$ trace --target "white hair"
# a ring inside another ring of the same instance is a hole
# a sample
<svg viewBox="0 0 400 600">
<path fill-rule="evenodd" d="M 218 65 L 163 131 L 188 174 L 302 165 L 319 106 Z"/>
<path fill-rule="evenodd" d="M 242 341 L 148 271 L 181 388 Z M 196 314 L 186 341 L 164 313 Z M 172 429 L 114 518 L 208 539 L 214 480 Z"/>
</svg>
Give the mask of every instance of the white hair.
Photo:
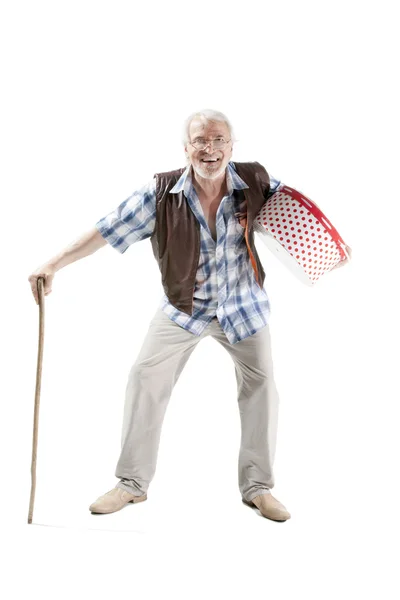
<svg viewBox="0 0 400 600">
<path fill-rule="evenodd" d="M 183 143 L 185 146 L 189 142 L 190 136 L 189 132 L 191 123 L 193 119 L 198 118 L 206 122 L 213 121 L 220 121 L 224 122 L 227 126 L 229 131 L 232 142 L 236 141 L 233 130 L 232 126 L 228 118 L 221 112 L 210 109 L 202 109 L 204 110 L 197 111 L 193 113 L 185 120 L 183 132 Z"/>
</svg>

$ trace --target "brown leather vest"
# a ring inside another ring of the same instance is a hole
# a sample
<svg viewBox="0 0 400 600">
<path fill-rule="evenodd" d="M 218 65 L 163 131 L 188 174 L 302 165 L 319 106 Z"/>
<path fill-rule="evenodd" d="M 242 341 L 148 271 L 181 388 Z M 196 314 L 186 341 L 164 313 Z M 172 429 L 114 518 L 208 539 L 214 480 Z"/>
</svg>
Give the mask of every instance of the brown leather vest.
<svg viewBox="0 0 400 600">
<path fill-rule="evenodd" d="M 184 195 L 183 190 L 177 194 L 169 193 L 187 167 L 175 170 L 156 174 L 156 225 L 151 240 L 154 255 L 159 265 L 164 291 L 172 305 L 189 315 L 193 314 L 193 294 L 200 253 L 200 225 Z M 267 198 L 270 188 L 269 175 L 263 166 L 257 162 L 238 162 L 234 162 L 237 173 L 250 188 L 233 191 L 236 198 L 239 191 L 244 194 L 247 216 L 244 236 L 257 283 L 262 289 L 265 278 L 265 274 L 254 244 L 254 235 L 253 222 Z"/>
</svg>

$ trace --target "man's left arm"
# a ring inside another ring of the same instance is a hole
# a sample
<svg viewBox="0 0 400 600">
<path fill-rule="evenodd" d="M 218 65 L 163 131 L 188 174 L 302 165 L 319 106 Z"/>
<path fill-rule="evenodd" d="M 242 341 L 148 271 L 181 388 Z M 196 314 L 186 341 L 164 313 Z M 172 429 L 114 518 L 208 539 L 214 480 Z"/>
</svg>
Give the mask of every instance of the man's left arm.
<svg viewBox="0 0 400 600">
<path fill-rule="evenodd" d="M 268 200 L 279 188 L 283 186 L 282 182 L 271 175 L 269 175 L 270 183 L 270 189 L 267 197 Z"/>
</svg>

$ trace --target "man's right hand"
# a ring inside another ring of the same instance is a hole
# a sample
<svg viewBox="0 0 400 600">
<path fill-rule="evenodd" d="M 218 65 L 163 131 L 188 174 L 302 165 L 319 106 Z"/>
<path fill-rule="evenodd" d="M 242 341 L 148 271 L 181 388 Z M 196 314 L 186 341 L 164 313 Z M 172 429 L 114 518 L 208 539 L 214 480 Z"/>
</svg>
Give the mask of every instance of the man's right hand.
<svg viewBox="0 0 400 600">
<path fill-rule="evenodd" d="M 37 305 L 38 303 L 38 286 L 37 282 L 39 277 L 44 278 L 44 294 L 47 295 L 52 291 L 52 284 L 56 269 L 46 262 L 45 264 L 37 268 L 28 278 L 31 285 L 33 295 Z"/>
</svg>

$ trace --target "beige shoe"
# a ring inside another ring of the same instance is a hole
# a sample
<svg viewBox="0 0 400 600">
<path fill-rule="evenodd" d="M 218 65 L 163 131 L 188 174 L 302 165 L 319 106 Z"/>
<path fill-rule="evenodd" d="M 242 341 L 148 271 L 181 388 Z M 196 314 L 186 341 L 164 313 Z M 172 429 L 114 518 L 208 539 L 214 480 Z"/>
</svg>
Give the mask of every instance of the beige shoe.
<svg viewBox="0 0 400 600">
<path fill-rule="evenodd" d="M 101 513 L 103 514 L 115 512 L 123 508 L 126 504 L 131 502 L 134 503 L 141 502 L 147 500 L 147 494 L 136 496 L 116 486 L 115 488 L 98 498 L 95 502 L 90 505 L 89 510 L 93 513 Z"/>
<path fill-rule="evenodd" d="M 267 493 L 265 494 L 259 495 L 254 498 L 249 502 L 243 499 L 243 502 L 251 506 L 256 506 L 260 511 L 263 516 L 273 520 L 280 521 L 284 521 L 292 517 L 287 510 L 277 499 L 273 497 L 271 493 Z"/>
</svg>

